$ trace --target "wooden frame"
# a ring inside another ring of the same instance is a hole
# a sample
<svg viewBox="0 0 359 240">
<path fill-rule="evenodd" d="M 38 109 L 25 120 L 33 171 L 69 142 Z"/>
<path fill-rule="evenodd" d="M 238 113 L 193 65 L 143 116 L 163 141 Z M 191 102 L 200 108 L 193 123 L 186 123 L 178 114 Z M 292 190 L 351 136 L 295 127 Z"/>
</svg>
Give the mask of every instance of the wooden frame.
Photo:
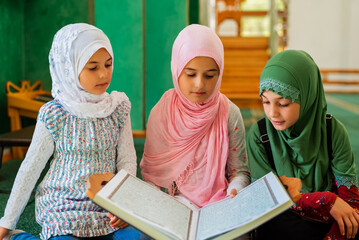
<svg viewBox="0 0 359 240">
<path fill-rule="evenodd" d="M 336 88 L 325 88 L 325 92 L 332 93 L 359 93 L 359 69 L 320 69 L 322 80 L 324 86 L 334 85 L 339 86 Z M 339 75 L 344 77 L 343 79 L 330 80 L 330 76 L 332 75 Z M 345 79 L 345 77 L 343 76 L 349 76 L 351 75 L 357 75 L 356 79 L 349 80 Z"/>
</svg>

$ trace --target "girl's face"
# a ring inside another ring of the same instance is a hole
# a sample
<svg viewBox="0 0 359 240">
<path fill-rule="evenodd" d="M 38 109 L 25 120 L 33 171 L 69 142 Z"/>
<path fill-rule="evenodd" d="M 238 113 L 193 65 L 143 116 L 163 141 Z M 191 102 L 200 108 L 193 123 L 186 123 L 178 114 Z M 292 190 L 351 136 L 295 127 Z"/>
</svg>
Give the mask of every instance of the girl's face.
<svg viewBox="0 0 359 240">
<path fill-rule="evenodd" d="M 271 91 L 263 91 L 262 96 L 263 105 L 264 111 L 267 117 L 271 122 L 275 129 L 279 131 L 282 131 L 287 129 L 296 123 L 299 117 L 300 111 L 300 104 L 292 101 L 288 99 L 284 99 L 282 96 L 278 95 Z"/>
<path fill-rule="evenodd" d="M 79 75 L 79 80 L 81 85 L 87 92 L 98 95 L 104 93 L 109 85 L 111 81 L 113 68 L 112 65 L 112 58 L 105 48 L 100 48 L 102 49 L 97 50 L 88 61 L 84 67 Z"/>
<path fill-rule="evenodd" d="M 218 80 L 219 74 L 219 70 L 215 60 L 209 57 L 197 57 L 189 61 L 182 71 L 179 77 L 179 87 L 184 96 L 192 102 L 197 103 L 202 103 L 210 97 L 214 90 Z"/>
</svg>

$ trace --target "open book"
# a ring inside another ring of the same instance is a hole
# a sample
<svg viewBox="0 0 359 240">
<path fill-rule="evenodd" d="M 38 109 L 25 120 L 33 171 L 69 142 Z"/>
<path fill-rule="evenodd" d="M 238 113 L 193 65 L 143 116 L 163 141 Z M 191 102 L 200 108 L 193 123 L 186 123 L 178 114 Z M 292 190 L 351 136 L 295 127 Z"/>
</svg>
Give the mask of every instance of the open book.
<svg viewBox="0 0 359 240">
<path fill-rule="evenodd" d="M 227 198 L 200 208 L 197 207 L 192 204 L 187 204 L 132 175 L 123 170 L 115 175 L 105 176 L 100 174 L 91 176 L 88 182 L 90 186 L 86 194 L 97 204 L 126 222 L 155 239 L 180 239 L 187 240 L 218 239 L 232 239 L 245 233 L 250 231 L 265 222 L 291 207 L 294 203 L 292 199 L 277 177 L 273 173 L 269 173 L 248 186 L 242 190 L 233 198 Z M 107 182 L 103 187 L 100 186 Z"/>
</svg>

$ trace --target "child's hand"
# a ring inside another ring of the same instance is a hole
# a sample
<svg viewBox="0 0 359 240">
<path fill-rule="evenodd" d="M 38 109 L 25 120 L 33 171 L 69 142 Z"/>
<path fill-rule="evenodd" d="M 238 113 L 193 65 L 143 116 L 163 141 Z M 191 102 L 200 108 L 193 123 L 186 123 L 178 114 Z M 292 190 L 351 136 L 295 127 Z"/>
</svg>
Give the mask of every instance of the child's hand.
<svg viewBox="0 0 359 240">
<path fill-rule="evenodd" d="M 10 230 L 2 227 L 0 227 L 0 240 L 1 240 L 6 236 L 9 231 Z"/>
<path fill-rule="evenodd" d="M 354 238 L 358 231 L 359 221 L 359 216 L 351 206 L 342 199 L 338 196 L 333 206 L 330 211 L 330 213 L 339 225 L 340 233 L 344 236 L 346 231 L 346 237 L 350 239 L 350 238 Z"/>
<path fill-rule="evenodd" d="M 229 195 L 229 197 L 234 198 L 237 194 L 237 190 L 236 189 L 232 189 Z"/>
<path fill-rule="evenodd" d="M 127 227 L 128 225 L 128 224 L 115 216 L 110 213 L 108 213 L 108 217 L 110 218 L 110 223 L 111 227 L 116 228 L 118 227 L 122 229 L 123 228 Z"/>
</svg>

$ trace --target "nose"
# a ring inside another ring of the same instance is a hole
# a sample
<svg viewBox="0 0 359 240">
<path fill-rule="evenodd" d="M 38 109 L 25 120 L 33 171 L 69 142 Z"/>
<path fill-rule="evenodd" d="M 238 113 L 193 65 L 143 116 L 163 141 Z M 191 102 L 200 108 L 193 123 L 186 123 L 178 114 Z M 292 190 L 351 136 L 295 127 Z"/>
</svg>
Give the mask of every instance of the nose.
<svg viewBox="0 0 359 240">
<path fill-rule="evenodd" d="M 107 78 L 108 72 L 109 70 L 106 68 L 104 67 L 100 69 L 99 72 L 99 77 L 102 79 Z"/>
<path fill-rule="evenodd" d="M 271 117 L 272 118 L 277 117 L 278 115 L 278 107 L 273 104 L 271 104 L 269 108 L 271 109 L 269 109 L 269 113 Z"/>
<path fill-rule="evenodd" d="M 194 83 L 195 87 L 199 89 L 203 87 L 204 85 L 204 79 L 205 81 L 204 77 L 199 75 L 200 76 L 198 76 L 194 79 Z"/>
</svg>

